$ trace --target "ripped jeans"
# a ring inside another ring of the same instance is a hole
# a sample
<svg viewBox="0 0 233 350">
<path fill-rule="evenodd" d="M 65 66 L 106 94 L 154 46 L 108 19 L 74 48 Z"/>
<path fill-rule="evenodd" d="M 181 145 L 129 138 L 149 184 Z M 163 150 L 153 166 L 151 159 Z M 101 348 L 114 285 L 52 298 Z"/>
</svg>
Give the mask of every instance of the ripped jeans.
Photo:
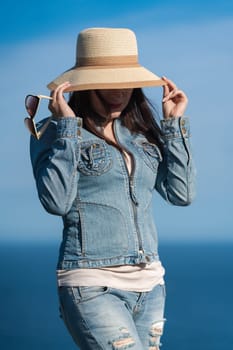
<svg viewBox="0 0 233 350">
<path fill-rule="evenodd" d="M 165 285 L 157 285 L 151 292 L 134 292 L 126 291 L 105 287 L 59 287 L 59 294 L 61 315 L 69 331 L 80 350 L 124 350 L 130 348 L 133 350 L 159 350 L 160 342 L 160 338 L 163 332 L 164 321 Z"/>
</svg>

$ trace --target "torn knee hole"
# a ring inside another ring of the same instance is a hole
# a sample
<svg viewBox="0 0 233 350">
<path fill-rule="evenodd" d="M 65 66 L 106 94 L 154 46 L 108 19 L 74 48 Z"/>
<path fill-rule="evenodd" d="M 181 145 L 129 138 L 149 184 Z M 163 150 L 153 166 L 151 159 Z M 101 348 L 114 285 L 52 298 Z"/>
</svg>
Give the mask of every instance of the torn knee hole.
<svg viewBox="0 0 233 350">
<path fill-rule="evenodd" d="M 160 342 L 160 337 L 161 337 L 163 333 L 164 323 L 165 320 L 161 320 L 163 321 L 158 321 L 152 324 L 150 331 L 150 343 L 149 350 L 159 350 Z"/>
<path fill-rule="evenodd" d="M 113 342 L 113 349 L 116 350 L 121 349 L 121 350 L 131 346 L 135 344 L 134 339 L 130 337 L 131 338 L 120 339 Z"/>
<path fill-rule="evenodd" d="M 120 330 L 122 335 L 117 339 L 116 339 L 112 342 L 113 348 L 113 350 L 123 350 L 133 346 L 135 343 L 134 339 L 131 337 L 130 333 L 129 333 L 127 328 L 121 328 Z"/>
<path fill-rule="evenodd" d="M 163 333 L 164 323 L 164 319 L 163 321 L 159 321 L 152 324 L 152 326 L 150 330 L 150 333 L 151 337 L 158 337 L 158 336 L 160 337 Z"/>
</svg>

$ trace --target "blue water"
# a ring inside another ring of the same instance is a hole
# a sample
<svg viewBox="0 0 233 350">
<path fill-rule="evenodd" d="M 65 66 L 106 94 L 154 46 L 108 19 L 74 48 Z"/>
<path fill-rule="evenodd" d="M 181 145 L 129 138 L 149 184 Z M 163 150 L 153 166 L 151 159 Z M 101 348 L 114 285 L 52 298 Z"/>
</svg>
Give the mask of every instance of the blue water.
<svg viewBox="0 0 233 350">
<path fill-rule="evenodd" d="M 165 334 L 162 339 L 163 350 L 233 350 L 233 244 L 196 244 L 160 244 L 160 254 L 166 269 L 167 297 Z M 57 253 L 57 244 L 32 244 L 22 245 L 2 244 L 0 248 L 0 350 L 65 350 L 77 350 L 59 317 L 56 290 L 55 269 Z"/>
</svg>

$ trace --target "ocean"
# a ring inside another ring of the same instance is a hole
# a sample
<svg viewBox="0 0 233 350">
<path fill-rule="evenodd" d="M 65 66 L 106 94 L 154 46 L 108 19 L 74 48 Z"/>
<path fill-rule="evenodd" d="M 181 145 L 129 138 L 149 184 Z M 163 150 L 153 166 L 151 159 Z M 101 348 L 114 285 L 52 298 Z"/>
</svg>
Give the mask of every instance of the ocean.
<svg viewBox="0 0 233 350">
<path fill-rule="evenodd" d="M 165 332 L 162 338 L 162 350 L 226 350 L 233 349 L 233 243 L 164 243 L 160 244 L 160 256 L 166 269 L 166 285 L 167 295 Z M 0 350 L 77 350 L 62 321 L 59 317 L 56 289 L 55 271 L 58 246 L 54 243 L 32 243 L 22 244 L 2 243 L 0 249 Z"/>
</svg>

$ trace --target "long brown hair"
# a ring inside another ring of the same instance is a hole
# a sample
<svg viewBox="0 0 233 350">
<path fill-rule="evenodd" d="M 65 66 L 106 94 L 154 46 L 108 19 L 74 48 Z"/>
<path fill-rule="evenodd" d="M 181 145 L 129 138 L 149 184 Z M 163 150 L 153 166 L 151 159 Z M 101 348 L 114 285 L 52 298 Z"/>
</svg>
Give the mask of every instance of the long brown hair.
<svg viewBox="0 0 233 350">
<path fill-rule="evenodd" d="M 122 124 L 133 133 L 139 133 L 144 135 L 148 141 L 157 145 L 162 152 L 162 144 L 161 140 L 162 136 L 161 130 L 156 121 L 158 117 L 154 107 L 143 92 L 141 88 L 134 89 L 130 100 L 126 108 L 122 112 L 121 116 Z M 71 95 L 68 103 L 75 113 L 77 115 L 83 118 L 83 126 L 89 131 L 95 134 L 101 138 L 104 138 L 102 132 L 95 126 L 103 126 L 108 123 L 108 118 L 101 116 L 94 111 L 90 102 L 89 91 L 74 91 Z"/>
</svg>

